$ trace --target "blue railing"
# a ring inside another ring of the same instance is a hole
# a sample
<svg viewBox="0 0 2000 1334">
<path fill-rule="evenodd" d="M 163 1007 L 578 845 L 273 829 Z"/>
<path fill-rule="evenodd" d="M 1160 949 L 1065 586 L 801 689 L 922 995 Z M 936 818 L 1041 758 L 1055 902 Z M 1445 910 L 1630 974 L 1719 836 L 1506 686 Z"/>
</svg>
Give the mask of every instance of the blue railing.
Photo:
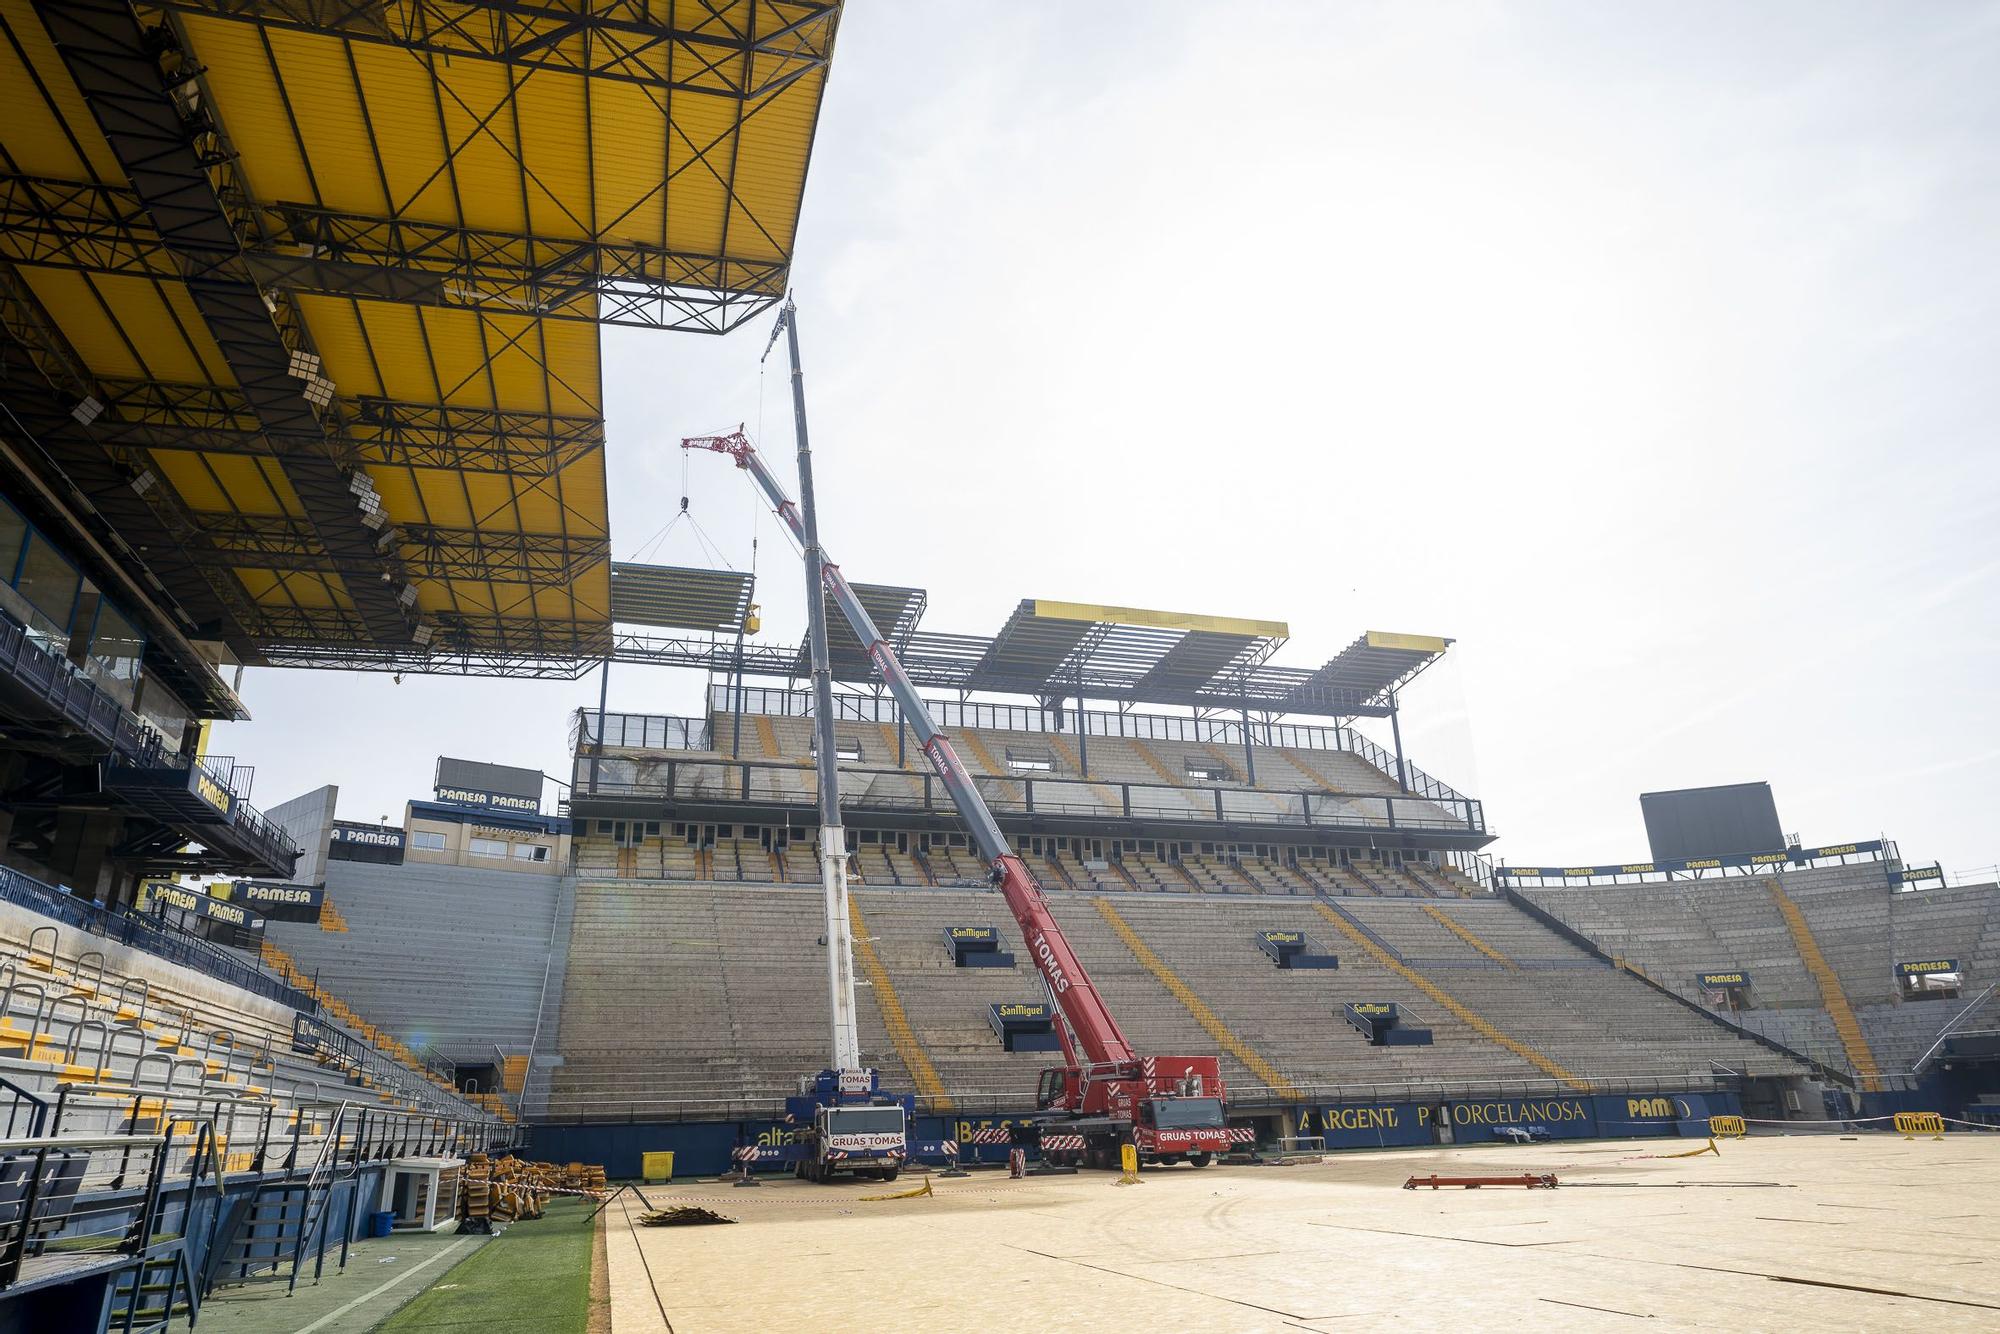
<svg viewBox="0 0 2000 1334">
<path fill-rule="evenodd" d="M 110 754 L 110 762 L 145 769 L 185 770 L 197 764 L 222 787 L 234 789 L 230 779 L 201 761 L 167 751 L 162 736 L 67 661 L 37 642 L 20 623 L 0 614 L 0 670 L 11 690 L 23 692 L 40 701 L 43 707 L 101 743 Z M 284 832 L 245 800 L 237 801 L 232 824 L 255 844 L 259 854 L 275 865 L 283 865 L 284 856 L 299 853 Z"/>
<path fill-rule="evenodd" d="M 0 899 L 43 915 L 83 931 L 127 945 L 310 1014 L 316 1007 L 312 998 L 237 955 L 197 937 L 164 926 L 129 910 L 109 908 L 80 898 L 11 869 L 0 867 Z"/>
<path fill-rule="evenodd" d="M 99 741 L 117 757 L 143 766 L 159 763 L 164 748 L 159 735 L 65 659 L 36 641 L 23 625 L 8 616 L 0 615 L 0 669 L 9 679 L 13 688 L 38 698 L 45 708 Z"/>
</svg>

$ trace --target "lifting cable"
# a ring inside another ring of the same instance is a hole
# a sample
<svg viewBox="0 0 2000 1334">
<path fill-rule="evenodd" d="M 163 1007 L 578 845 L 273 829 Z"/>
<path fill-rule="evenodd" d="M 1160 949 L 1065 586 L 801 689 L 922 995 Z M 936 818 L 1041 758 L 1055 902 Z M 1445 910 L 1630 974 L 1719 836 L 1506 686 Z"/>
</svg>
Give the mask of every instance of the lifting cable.
<svg viewBox="0 0 2000 1334">
<path fill-rule="evenodd" d="M 706 532 L 691 512 L 689 490 L 689 461 L 687 453 L 682 451 L 682 483 L 679 510 L 636 551 L 631 559 L 641 561 L 659 548 L 677 524 L 686 521 L 704 557 L 732 571 L 737 569 L 722 552 L 719 546 Z M 754 535 L 752 548 L 754 559 L 755 541 Z"/>
</svg>

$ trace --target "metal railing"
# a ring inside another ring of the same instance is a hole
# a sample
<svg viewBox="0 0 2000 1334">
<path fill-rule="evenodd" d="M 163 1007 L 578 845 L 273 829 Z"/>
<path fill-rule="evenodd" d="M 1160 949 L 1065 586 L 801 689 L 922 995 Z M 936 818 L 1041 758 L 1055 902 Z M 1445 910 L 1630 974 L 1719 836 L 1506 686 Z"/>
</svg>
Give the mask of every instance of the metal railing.
<svg viewBox="0 0 2000 1334">
<path fill-rule="evenodd" d="M 99 937 L 125 944 L 167 961 L 185 966 L 264 997 L 309 1012 L 316 1008 L 311 998 L 236 954 L 124 908 L 113 908 L 80 898 L 10 868 L 0 867 L 0 899 Z"/>
<path fill-rule="evenodd" d="M 1322 790 L 1150 784 L 1109 779 L 1047 778 L 1022 774 L 974 777 L 974 783 L 996 817 L 1062 817 L 1084 820 L 1129 819 L 1178 824 L 1224 824 L 1298 830 L 1410 831 L 1491 836 L 1480 801 L 1383 793 L 1329 793 Z M 568 809 L 584 797 L 685 803 L 756 803 L 811 813 L 814 799 L 806 789 L 787 790 L 782 777 L 801 778 L 806 772 L 799 763 L 734 760 L 692 755 L 649 763 L 645 773 L 632 758 L 576 757 Z M 844 807 L 855 813 L 934 814 L 955 817 L 955 809 L 941 782 L 930 772 L 843 765 Z M 1097 790 L 1116 792 L 1120 808 L 1108 811 Z M 897 779 L 894 785 L 876 784 L 879 776 Z M 1272 797 L 1285 803 L 1284 810 L 1270 804 Z"/>
<path fill-rule="evenodd" d="M 1933 1058 L 1949 1037 L 1957 1035 L 1961 1026 L 1981 1008 L 2000 988 L 2000 980 L 1990 984 L 1941 1028 L 1932 1043 L 1912 1065 L 1907 1074 L 1913 1077 L 1920 1074 Z"/>
<path fill-rule="evenodd" d="M 1067 710 L 967 701 L 934 700 L 929 703 L 935 720 L 943 728 L 1076 736 L 1079 722 L 1086 736 L 1190 742 L 1239 748 L 1245 743 L 1242 721 L 1219 717 Z M 710 690 L 711 718 L 605 712 L 604 745 L 608 748 L 705 751 L 716 749 L 713 721 L 733 712 L 734 687 L 714 684 Z M 1395 756 L 1352 727 L 1253 722 L 1249 729 L 1253 747 L 1353 753 L 1394 781 L 1398 772 Z M 747 716 L 811 717 L 813 698 L 809 692 L 747 686 L 742 692 Z M 835 694 L 834 703 L 838 720 L 893 725 L 899 720 L 893 700 L 875 695 Z M 1441 802 L 1477 803 L 1405 759 L 1402 765 L 1410 794 Z M 573 756 L 598 743 L 597 711 L 581 706 L 572 715 L 568 739 Z"/>
<path fill-rule="evenodd" d="M 0 614 L 0 678 L 15 691 L 32 696 L 45 708 L 96 740 L 118 758 L 143 767 L 157 766 L 165 752 L 165 743 L 158 733 L 69 661 L 38 642 L 25 626 Z"/>
<path fill-rule="evenodd" d="M 8 617 L 0 615 L 0 683 L 39 701 L 44 708 L 103 745 L 112 762 L 139 769 L 186 770 L 196 765 L 227 790 L 235 791 L 233 768 L 220 771 L 196 759 L 169 751 L 163 736 L 65 658 L 38 643 L 25 627 Z M 283 831 L 245 800 L 238 799 L 232 823 L 274 854 L 298 851 Z"/>
<path fill-rule="evenodd" d="M 6 1163 L 9 1177 L 20 1181 L 21 1198 L 0 1206 L 0 1293 L 21 1278 L 28 1259 L 41 1253 L 57 1233 L 63 1233 L 65 1251 L 94 1250 L 131 1257 L 148 1247 L 156 1228 L 160 1191 L 171 1146 L 170 1134 L 68 1135 L 54 1133 L 0 1140 L 0 1163 Z M 124 1190 L 129 1167 L 135 1156 L 146 1162 L 144 1203 L 136 1212 L 125 1196 L 105 1197 Z"/>
</svg>

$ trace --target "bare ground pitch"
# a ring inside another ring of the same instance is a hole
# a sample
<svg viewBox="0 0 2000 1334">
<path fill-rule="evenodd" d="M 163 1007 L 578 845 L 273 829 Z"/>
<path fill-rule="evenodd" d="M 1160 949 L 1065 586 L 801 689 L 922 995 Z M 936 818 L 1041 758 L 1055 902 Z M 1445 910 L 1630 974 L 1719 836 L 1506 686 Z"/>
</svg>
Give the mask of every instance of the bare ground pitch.
<svg viewBox="0 0 2000 1334">
<path fill-rule="evenodd" d="M 608 1221 L 613 1331 L 942 1330 L 1342 1330 L 1397 1324 L 1409 1328 L 1605 1327 L 1894 1328 L 1920 1322 L 1961 1329 L 2000 1328 L 2000 1136 L 1762 1138 L 1724 1143 L 1721 1156 L 1668 1160 L 1685 1142 L 1663 1140 L 1349 1154 L 1307 1167 L 1151 1171 L 1138 1187 L 1116 1187 L 1109 1173 L 1011 1182 L 998 1173 L 936 1183 L 933 1198 L 864 1203 L 870 1187 L 807 1187 L 786 1180 L 752 1192 L 704 1182 L 647 1192 L 655 1203 L 702 1203 L 742 1220 L 735 1228 L 634 1229 L 640 1207 Z M 1556 1172 L 1557 1191 L 1402 1191 L 1408 1175 Z"/>
</svg>

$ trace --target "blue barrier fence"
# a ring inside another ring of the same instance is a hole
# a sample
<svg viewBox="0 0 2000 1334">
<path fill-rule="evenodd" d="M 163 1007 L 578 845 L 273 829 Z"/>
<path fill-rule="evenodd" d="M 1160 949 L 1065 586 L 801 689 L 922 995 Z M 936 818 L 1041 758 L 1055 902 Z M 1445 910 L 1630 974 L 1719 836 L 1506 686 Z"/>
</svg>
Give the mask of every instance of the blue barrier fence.
<svg viewBox="0 0 2000 1334">
<path fill-rule="evenodd" d="M 124 944 L 308 1013 L 317 1009 L 311 997 L 237 955 L 200 938 L 167 928 L 139 914 L 94 903 L 8 868 L 0 867 L 0 899 L 97 936 Z"/>
</svg>

